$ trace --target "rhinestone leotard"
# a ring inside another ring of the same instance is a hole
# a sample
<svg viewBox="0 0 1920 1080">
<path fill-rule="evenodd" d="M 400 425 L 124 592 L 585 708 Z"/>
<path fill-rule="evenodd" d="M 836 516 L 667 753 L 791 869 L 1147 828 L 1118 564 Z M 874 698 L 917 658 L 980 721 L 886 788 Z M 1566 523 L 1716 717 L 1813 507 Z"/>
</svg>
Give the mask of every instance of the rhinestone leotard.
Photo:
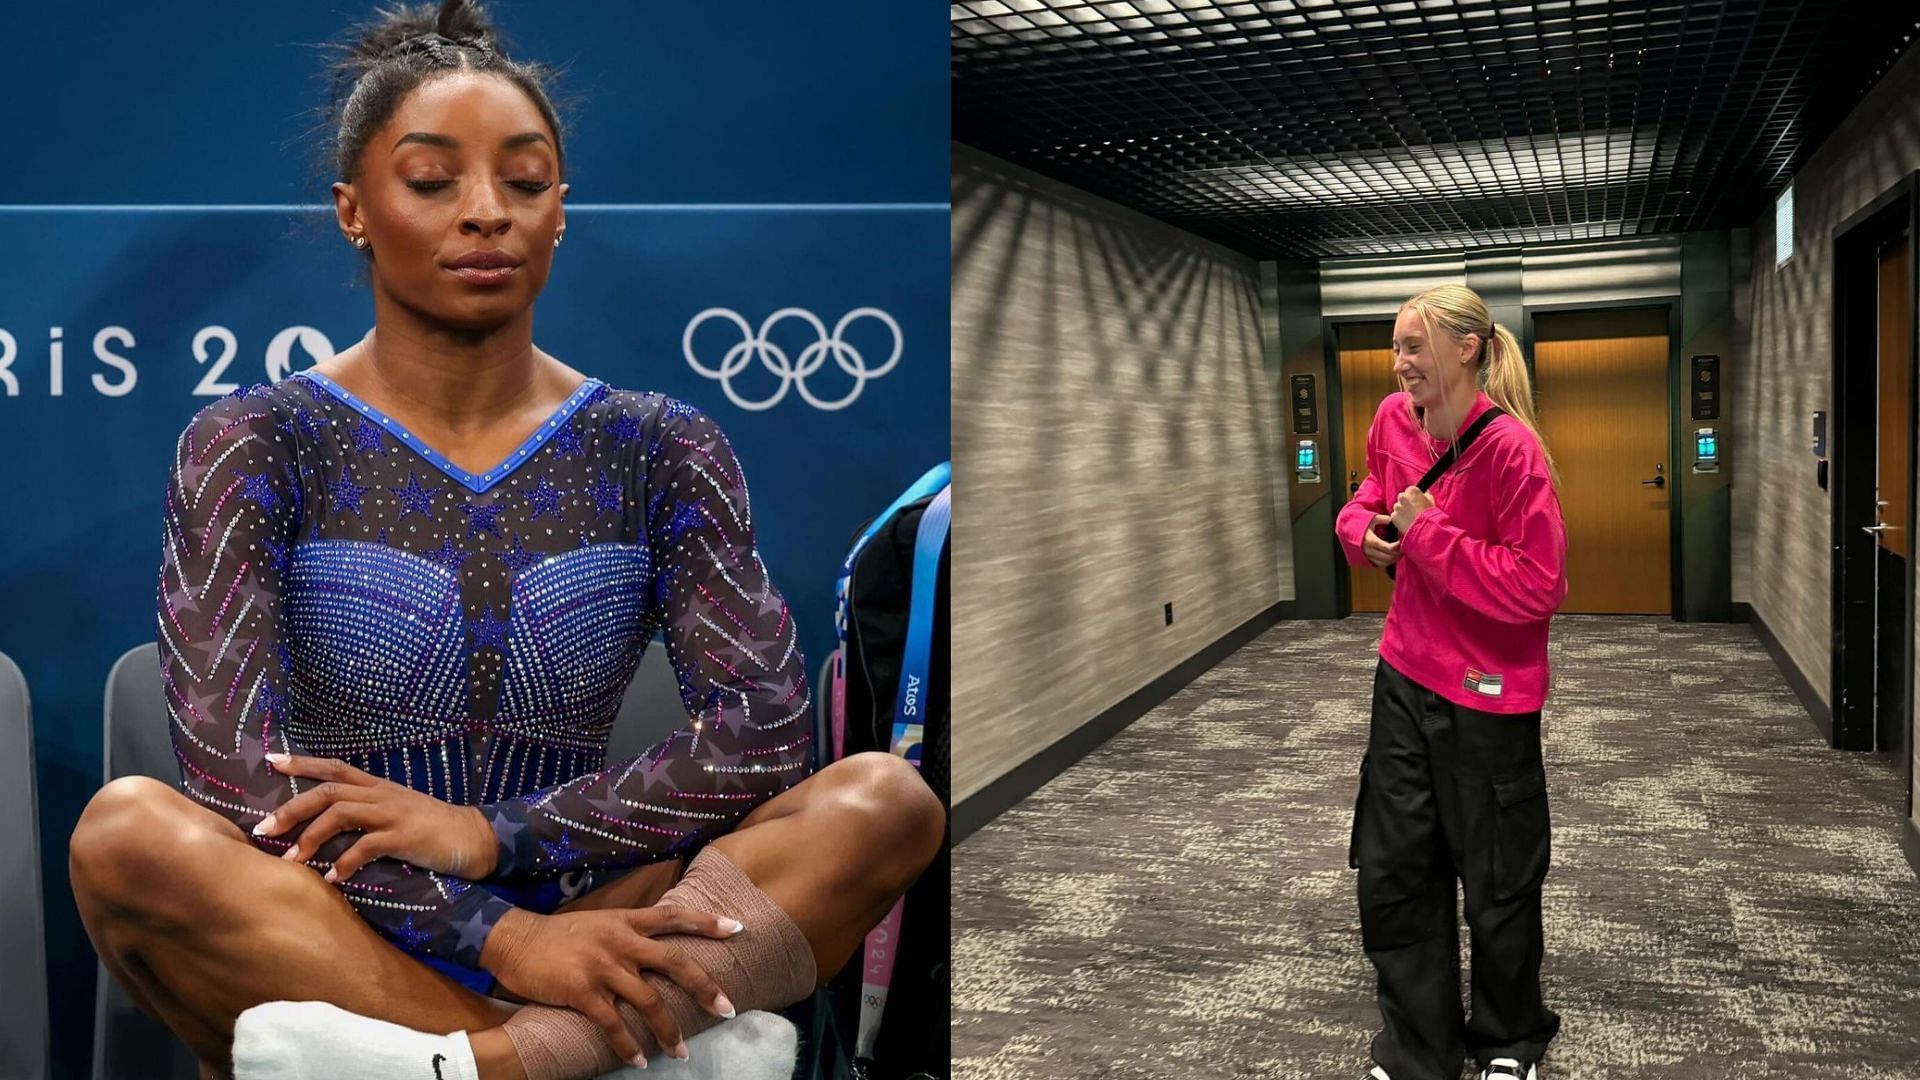
<svg viewBox="0 0 1920 1080">
<path fill-rule="evenodd" d="M 745 480 L 723 433 L 700 411 L 660 395 L 614 390 L 590 379 L 510 457 L 484 474 L 466 473 L 368 404 L 317 372 L 301 372 L 278 384 L 252 387 L 206 406 L 181 435 L 167 490 L 157 620 L 164 681 L 185 793 L 246 829 L 312 782 L 278 773 L 263 754 L 285 752 L 331 757 L 451 803 L 481 806 L 499 842 L 496 880 L 526 882 L 573 871 L 628 867 L 678 855 L 731 828 L 753 807 L 802 778 L 808 766 L 809 690 L 790 612 L 757 554 Z M 387 858 L 369 864 L 339 887 L 373 927 L 405 947 L 469 967 L 509 903 L 489 887 Z M 644 647 L 663 634 L 691 721 L 632 761 L 605 762 L 608 733 Z M 312 865 L 323 871 L 357 833 L 325 844 Z M 291 837 L 254 841 L 277 854 Z"/>
</svg>

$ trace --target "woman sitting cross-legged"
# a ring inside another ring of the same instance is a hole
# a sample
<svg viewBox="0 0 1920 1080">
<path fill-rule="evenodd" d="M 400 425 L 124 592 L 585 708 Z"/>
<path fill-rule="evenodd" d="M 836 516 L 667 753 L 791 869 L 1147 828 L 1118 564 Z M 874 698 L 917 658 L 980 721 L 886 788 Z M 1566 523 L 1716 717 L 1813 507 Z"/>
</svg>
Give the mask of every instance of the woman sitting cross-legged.
<svg viewBox="0 0 1920 1080">
<path fill-rule="evenodd" d="M 532 344 L 532 310 L 565 231 L 559 127 L 533 70 L 508 60 L 471 4 L 450 0 L 436 13 L 398 12 L 366 34 L 350 56 L 353 89 L 340 112 L 338 220 L 367 261 L 375 304 L 374 331 L 318 368 L 207 405 L 180 438 L 167 488 L 157 624 L 181 788 L 133 777 L 108 784 L 89 804 L 71 840 L 71 878 L 82 919 L 108 971 L 217 1073 L 281 1077 L 555 1080 L 595 1076 L 659 1053 L 684 1056 L 686 1038 L 728 1016 L 795 1003 L 842 966 L 942 845 L 945 809 L 906 762 L 860 754 L 807 776 L 811 725 L 806 671 L 792 617 L 757 553 L 745 479 L 724 435 L 705 414 L 664 396 L 607 388 Z M 606 762 L 607 735 L 644 647 L 662 631 L 690 722 L 633 760 Z"/>
</svg>

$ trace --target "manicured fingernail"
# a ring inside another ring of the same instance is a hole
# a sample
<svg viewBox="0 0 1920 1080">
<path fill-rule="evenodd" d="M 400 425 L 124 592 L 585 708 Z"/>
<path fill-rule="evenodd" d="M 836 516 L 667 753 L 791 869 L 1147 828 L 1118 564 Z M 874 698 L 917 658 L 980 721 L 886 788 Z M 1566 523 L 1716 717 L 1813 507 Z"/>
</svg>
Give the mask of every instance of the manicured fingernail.
<svg viewBox="0 0 1920 1080">
<path fill-rule="evenodd" d="M 731 1019 L 737 1017 L 735 1008 L 725 994 L 716 994 L 715 1007 L 717 1013 L 726 1018 Z"/>
<path fill-rule="evenodd" d="M 726 928 L 730 936 L 744 932 L 744 924 L 737 920 L 730 920 Z"/>
<path fill-rule="evenodd" d="M 330 883 L 337 882 L 338 878 L 337 873 L 337 868 L 331 868 L 324 874 L 324 880 Z"/>
<path fill-rule="evenodd" d="M 265 759 L 276 765 L 283 765 L 287 763 L 289 759 L 289 755 L 277 753 L 264 754 Z"/>
<path fill-rule="evenodd" d="M 270 814 L 257 823 L 252 830 L 254 836 L 260 836 L 265 835 L 274 828 L 275 818 Z"/>
<path fill-rule="evenodd" d="M 648 1066 L 645 1054 L 636 1054 L 630 1061 L 636 1068 L 645 1070 Z"/>
<path fill-rule="evenodd" d="M 291 846 L 279 857 L 284 860 L 294 860 L 298 850 L 298 846 Z"/>
<path fill-rule="evenodd" d="M 671 1056 L 679 1060 L 685 1061 L 690 1059 L 690 1053 L 687 1046 L 684 1041 L 676 1043 L 670 1052 Z"/>
</svg>

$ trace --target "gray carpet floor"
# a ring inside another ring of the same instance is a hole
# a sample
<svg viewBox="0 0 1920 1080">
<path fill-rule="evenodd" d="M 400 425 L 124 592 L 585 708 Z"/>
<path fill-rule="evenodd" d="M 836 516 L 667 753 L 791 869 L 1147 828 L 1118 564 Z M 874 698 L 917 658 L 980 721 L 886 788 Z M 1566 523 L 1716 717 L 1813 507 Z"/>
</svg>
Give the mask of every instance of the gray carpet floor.
<svg viewBox="0 0 1920 1080">
<path fill-rule="evenodd" d="M 954 1075 L 964 1079 L 1360 1078 L 1378 1018 L 1345 853 L 1368 714 L 1378 616 L 1279 624 L 955 849 L 952 921 Z M 1920 1080 L 1920 884 L 1899 850 L 1903 773 L 1888 757 L 1830 751 L 1748 626 L 1568 616 L 1554 622 L 1555 687 L 1544 713 L 1555 857 L 1546 885 L 1546 998 L 1564 1021 L 1542 1077 L 1619 1080 L 1644 1077 Z"/>
</svg>

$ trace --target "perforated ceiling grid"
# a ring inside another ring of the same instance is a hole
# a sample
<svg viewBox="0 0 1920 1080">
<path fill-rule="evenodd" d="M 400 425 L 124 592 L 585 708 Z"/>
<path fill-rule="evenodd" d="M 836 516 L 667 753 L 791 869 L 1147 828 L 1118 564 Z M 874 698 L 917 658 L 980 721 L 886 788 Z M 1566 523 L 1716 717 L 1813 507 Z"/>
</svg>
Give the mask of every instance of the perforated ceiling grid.
<svg viewBox="0 0 1920 1080">
<path fill-rule="evenodd" d="M 1661 233 L 1746 225 L 1910 44 L 1920 24 L 1920 5 L 1750 0 L 1696 3 L 1565 0 L 1556 3 L 1300 0 L 964 0 L 950 5 L 954 135 L 960 141 L 1263 258 L 1449 250 L 1532 241 Z"/>
</svg>

